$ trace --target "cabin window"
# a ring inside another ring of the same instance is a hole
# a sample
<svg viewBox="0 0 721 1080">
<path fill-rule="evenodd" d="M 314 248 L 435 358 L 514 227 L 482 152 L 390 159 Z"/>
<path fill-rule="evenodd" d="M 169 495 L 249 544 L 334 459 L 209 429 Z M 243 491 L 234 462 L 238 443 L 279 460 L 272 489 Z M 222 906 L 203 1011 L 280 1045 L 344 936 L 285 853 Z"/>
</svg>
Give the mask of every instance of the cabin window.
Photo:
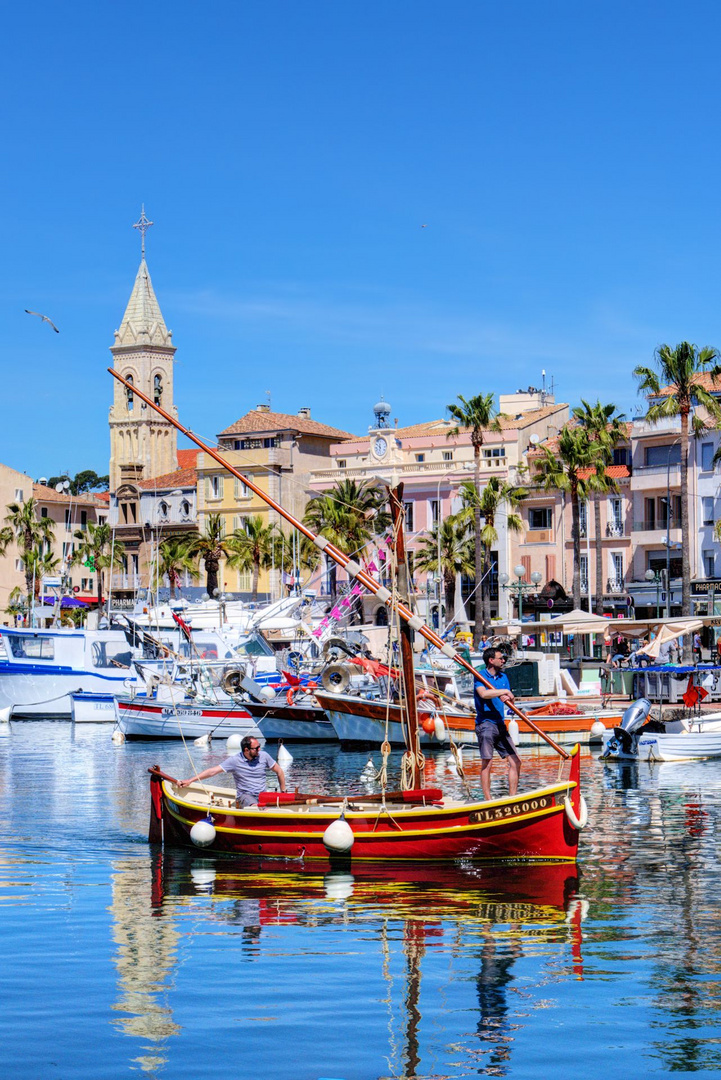
<svg viewBox="0 0 721 1080">
<path fill-rule="evenodd" d="M 96 668 L 130 668 L 132 660 L 132 654 L 126 642 L 122 641 L 115 642 L 93 642 L 91 652 L 92 665 Z"/>
<path fill-rule="evenodd" d="M 40 659 L 54 660 L 54 639 L 50 637 L 13 635 L 9 633 L 5 639 L 13 657 L 17 658 Z"/>
</svg>

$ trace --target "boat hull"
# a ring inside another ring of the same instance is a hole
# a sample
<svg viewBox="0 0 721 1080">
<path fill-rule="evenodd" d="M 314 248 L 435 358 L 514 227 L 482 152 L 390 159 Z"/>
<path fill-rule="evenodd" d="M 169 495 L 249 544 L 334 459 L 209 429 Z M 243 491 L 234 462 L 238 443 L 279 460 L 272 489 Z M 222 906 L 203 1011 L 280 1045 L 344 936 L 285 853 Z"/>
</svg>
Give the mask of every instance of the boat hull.
<svg viewBox="0 0 721 1080">
<path fill-rule="evenodd" d="M 639 736 L 635 754 L 618 754 L 604 760 L 679 761 L 690 761 L 721 757 L 721 731 L 706 731 L 701 730 L 685 731 L 671 733 L 655 732 L 643 733 Z M 613 736 L 613 731 L 604 740 L 604 754 L 608 743 Z"/>
<path fill-rule="evenodd" d="M 325 830 L 343 814 L 355 837 L 349 854 L 335 857 L 340 861 L 453 861 L 464 859 L 487 862 L 576 861 L 579 833 L 570 820 L 564 801 L 568 799 L 578 822 L 580 817 L 579 753 L 576 746 L 567 764 L 567 777 L 550 786 L 503 799 L 466 803 L 441 797 L 432 802 L 384 804 L 349 795 L 344 807 L 342 800 L 323 802 L 323 795 L 306 799 L 301 805 L 273 805 L 235 809 L 234 793 L 226 789 L 182 788 L 159 772 L 151 770 L 151 819 L 149 840 L 172 846 L 194 846 L 190 833 L 195 823 L 210 816 L 215 830 L 213 842 L 204 851 L 291 860 L 328 860 L 330 854 L 323 841 Z"/>
<path fill-rule="evenodd" d="M 316 698 L 325 710 L 338 738 L 343 745 L 377 746 L 385 739 L 387 726 L 388 740 L 393 746 L 405 746 L 405 739 L 398 705 L 346 695 L 331 695 L 316 692 Z M 572 716 L 555 716 L 531 717 L 536 726 L 560 744 L 569 746 L 601 742 L 601 736 L 591 731 L 593 726 L 599 719 L 610 732 L 622 719 L 622 712 L 606 711 Z M 456 745 L 476 745 L 475 715 L 449 711 L 440 713 Z M 519 720 L 517 746 L 545 746 L 546 741 Z M 435 736 L 419 730 L 423 748 L 436 748 L 440 745 Z M 421 721 L 426 714 L 422 711 L 418 714 Z"/>
<path fill-rule="evenodd" d="M 204 706 L 184 703 L 174 704 L 153 703 L 135 699 L 115 699 L 115 717 L 118 728 L 128 739 L 193 739 L 202 737 L 211 733 L 214 738 L 225 739 L 232 735 L 252 735 L 264 744 L 265 738 L 250 715 L 241 707 L 217 706 Z"/>
<path fill-rule="evenodd" d="M 70 695 L 71 705 L 71 718 L 74 723 L 112 723 L 116 720 L 114 697 L 109 694 L 80 691 Z"/>
<path fill-rule="evenodd" d="M 287 742 L 337 741 L 336 733 L 324 710 L 317 706 L 303 705 L 244 703 L 242 707 L 248 711 L 267 741 L 282 739 Z"/>
</svg>

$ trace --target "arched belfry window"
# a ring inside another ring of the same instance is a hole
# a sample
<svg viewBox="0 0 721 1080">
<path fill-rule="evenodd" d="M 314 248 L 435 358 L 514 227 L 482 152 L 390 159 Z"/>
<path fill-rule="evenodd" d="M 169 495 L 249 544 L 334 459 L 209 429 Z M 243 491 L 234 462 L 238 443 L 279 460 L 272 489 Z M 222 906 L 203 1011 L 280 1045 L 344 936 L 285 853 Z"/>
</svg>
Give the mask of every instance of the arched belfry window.
<svg viewBox="0 0 721 1080">
<path fill-rule="evenodd" d="M 132 385 L 126 388 L 126 405 L 128 411 L 132 411 L 134 407 L 134 395 L 131 387 L 135 383 L 131 374 L 126 375 L 126 381 Z"/>
<path fill-rule="evenodd" d="M 156 374 L 154 378 L 154 402 L 156 405 L 160 405 L 163 391 L 162 378 L 160 374 Z"/>
</svg>

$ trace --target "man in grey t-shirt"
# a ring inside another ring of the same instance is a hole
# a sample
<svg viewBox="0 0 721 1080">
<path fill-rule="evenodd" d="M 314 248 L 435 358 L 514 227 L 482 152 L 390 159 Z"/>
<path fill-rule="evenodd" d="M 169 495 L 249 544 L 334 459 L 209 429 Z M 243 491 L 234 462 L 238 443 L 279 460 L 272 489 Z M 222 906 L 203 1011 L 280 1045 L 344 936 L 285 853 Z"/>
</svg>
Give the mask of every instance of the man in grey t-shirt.
<svg viewBox="0 0 721 1080">
<path fill-rule="evenodd" d="M 181 787 L 186 787 L 196 781 L 203 780 L 224 772 L 232 774 L 235 782 L 237 795 L 236 804 L 239 808 L 257 804 L 259 793 L 266 790 L 267 780 L 266 775 L 268 770 L 275 772 L 278 777 L 281 793 L 286 791 L 285 773 L 266 751 L 261 749 L 258 740 L 252 736 L 247 736 L 242 739 L 240 752 L 224 760 L 221 764 L 207 769 L 188 779 L 179 782 Z"/>
</svg>

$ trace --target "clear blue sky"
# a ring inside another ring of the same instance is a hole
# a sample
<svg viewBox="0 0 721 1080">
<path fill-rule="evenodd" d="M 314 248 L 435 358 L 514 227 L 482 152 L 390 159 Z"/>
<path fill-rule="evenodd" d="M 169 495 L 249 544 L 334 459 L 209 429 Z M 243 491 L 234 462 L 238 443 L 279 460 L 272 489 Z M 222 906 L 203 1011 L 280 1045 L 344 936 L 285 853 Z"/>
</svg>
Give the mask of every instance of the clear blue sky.
<svg viewBox="0 0 721 1080">
<path fill-rule="evenodd" d="M 143 203 L 155 224 L 148 234 L 148 262 L 158 298 L 177 347 L 176 400 L 183 422 L 211 437 L 270 394 L 274 410 L 292 412 L 307 404 L 316 418 L 357 433 L 367 429 L 374 402 L 382 392 L 403 425 L 439 416 L 458 393 L 501 392 L 539 383 L 542 367 L 555 379 L 559 400 L 602 397 L 630 413 L 638 401 L 631 369 L 650 360 L 659 342 L 721 345 L 719 269 L 719 152 L 719 2 L 520 0 L 429 3 L 422 0 L 242 0 L 57 4 L 46 1 L 4 8 L 0 342 L 4 383 L 0 403 L 0 461 L 37 475 L 88 467 L 107 472 L 110 345 L 128 299 L 140 257 L 139 235 L 131 229 Z M 50 315 L 62 333 L 23 313 L 26 306 Z"/>
</svg>

